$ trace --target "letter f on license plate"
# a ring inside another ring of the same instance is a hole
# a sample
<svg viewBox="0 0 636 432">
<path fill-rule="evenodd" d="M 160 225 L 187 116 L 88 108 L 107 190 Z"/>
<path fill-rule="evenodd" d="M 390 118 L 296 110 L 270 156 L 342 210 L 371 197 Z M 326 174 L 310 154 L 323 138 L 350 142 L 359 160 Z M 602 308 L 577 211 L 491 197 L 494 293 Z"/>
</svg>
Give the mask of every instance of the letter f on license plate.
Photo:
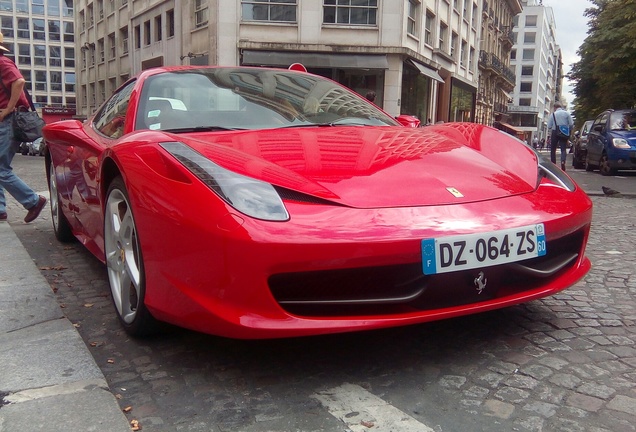
<svg viewBox="0 0 636 432">
<path fill-rule="evenodd" d="M 422 240 L 421 244 L 424 275 L 429 275 L 490 266 L 519 261 L 545 255 L 546 251 L 544 224 L 537 224 L 516 228 L 482 233 L 452 236 Z"/>
</svg>

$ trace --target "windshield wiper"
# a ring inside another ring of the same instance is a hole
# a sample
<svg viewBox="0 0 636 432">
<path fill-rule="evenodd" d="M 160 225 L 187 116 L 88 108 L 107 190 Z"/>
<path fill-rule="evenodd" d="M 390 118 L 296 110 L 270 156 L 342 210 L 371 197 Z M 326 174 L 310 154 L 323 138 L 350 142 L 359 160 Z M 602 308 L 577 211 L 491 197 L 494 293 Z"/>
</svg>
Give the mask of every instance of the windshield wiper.
<svg viewBox="0 0 636 432">
<path fill-rule="evenodd" d="M 247 130 L 244 128 L 232 128 L 220 126 L 197 126 L 193 127 L 184 127 L 161 129 L 164 131 L 174 133 L 202 132 L 223 131 L 228 131 Z"/>
</svg>

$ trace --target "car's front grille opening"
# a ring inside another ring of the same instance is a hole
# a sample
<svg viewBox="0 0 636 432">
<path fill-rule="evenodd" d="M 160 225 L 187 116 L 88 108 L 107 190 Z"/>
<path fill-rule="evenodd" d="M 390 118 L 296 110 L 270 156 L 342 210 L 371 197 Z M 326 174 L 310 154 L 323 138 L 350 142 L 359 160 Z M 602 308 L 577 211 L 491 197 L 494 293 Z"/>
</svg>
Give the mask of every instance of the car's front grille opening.
<svg viewBox="0 0 636 432">
<path fill-rule="evenodd" d="M 399 265 L 278 274 L 272 275 L 269 279 L 270 290 L 281 307 L 290 313 L 303 316 L 349 316 L 398 314 L 457 306 L 489 300 L 539 288 L 568 270 L 575 264 L 582 249 L 584 234 L 582 230 L 566 237 L 548 242 L 546 256 L 513 263 L 478 269 L 427 276 L 423 274 L 421 262 Z M 480 271 L 484 273 L 481 282 L 487 282 L 482 290 L 478 281 Z"/>
</svg>

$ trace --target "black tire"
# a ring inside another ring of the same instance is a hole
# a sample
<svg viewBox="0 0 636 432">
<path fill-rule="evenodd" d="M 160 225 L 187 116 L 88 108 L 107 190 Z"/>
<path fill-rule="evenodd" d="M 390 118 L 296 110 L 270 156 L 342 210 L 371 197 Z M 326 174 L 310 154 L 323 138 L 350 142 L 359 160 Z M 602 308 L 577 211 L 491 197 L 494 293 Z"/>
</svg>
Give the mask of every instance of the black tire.
<svg viewBox="0 0 636 432">
<path fill-rule="evenodd" d="M 104 248 L 112 300 L 120 323 L 128 334 L 135 337 L 141 337 L 155 333 L 158 329 L 158 323 L 147 309 L 144 302 L 146 289 L 143 255 L 126 186 L 121 177 L 116 177 L 109 186 L 104 211 Z"/>
<path fill-rule="evenodd" d="M 75 240 L 71 227 L 66 217 L 63 213 L 61 208 L 55 172 L 55 168 L 51 161 L 49 164 L 49 184 L 50 200 L 51 218 L 55 236 L 61 242 L 71 242 Z"/>
<path fill-rule="evenodd" d="M 585 163 L 585 170 L 589 172 L 593 171 L 595 168 L 595 166 L 590 163 L 589 158 L 589 154 L 586 158 Z"/>
<path fill-rule="evenodd" d="M 606 153 L 603 153 L 599 166 L 599 170 L 600 174 L 604 176 L 608 176 L 615 175 L 617 171 L 616 170 L 616 169 L 610 167 L 609 161 L 608 157 Z"/>
</svg>

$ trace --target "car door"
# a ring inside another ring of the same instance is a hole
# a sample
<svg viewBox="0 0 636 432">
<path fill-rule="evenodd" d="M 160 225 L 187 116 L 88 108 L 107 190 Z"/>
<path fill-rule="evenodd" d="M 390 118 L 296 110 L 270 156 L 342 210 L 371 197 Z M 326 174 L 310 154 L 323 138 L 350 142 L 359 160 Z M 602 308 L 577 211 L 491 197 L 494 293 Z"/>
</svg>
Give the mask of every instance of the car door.
<svg viewBox="0 0 636 432">
<path fill-rule="evenodd" d="M 587 158 L 591 165 L 597 166 L 599 165 L 604 146 L 606 127 L 610 112 L 604 112 L 597 117 L 592 125 L 588 134 L 588 153 Z"/>
<path fill-rule="evenodd" d="M 130 96 L 135 84 L 134 80 L 123 87 L 111 97 L 88 123 L 85 129 L 86 138 L 74 146 L 70 154 L 67 167 L 67 184 L 71 196 L 71 200 L 75 207 L 75 216 L 87 241 L 94 243 L 90 248 L 94 247 L 101 250 L 103 246 L 103 217 L 100 193 L 100 178 L 99 171 L 103 152 L 109 147 L 115 144 L 123 134 L 128 108 Z"/>
</svg>

